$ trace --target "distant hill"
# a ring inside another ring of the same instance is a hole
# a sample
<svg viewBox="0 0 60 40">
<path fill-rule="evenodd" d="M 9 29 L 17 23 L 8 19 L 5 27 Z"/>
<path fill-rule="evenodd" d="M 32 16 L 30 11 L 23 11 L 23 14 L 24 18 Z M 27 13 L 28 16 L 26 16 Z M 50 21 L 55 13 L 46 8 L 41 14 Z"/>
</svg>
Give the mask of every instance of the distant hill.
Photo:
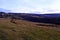
<svg viewBox="0 0 60 40">
<path fill-rule="evenodd" d="M 50 14 L 42 14 L 46 17 L 60 17 L 60 13 L 52 13 Z"/>
<path fill-rule="evenodd" d="M 12 11 L 6 9 L 0 8 L 0 12 L 7 12 L 7 13 Z"/>
<path fill-rule="evenodd" d="M 4 16 L 2 15 L 3 18 L 7 18 L 13 16 L 14 16 L 15 20 L 16 19 L 22 20 L 20 19 L 25 20 L 33 22 L 46 23 L 55 24 L 59 24 L 60 26 L 60 14 L 59 13 L 53 14 L 54 13 L 50 14 L 35 14 L 23 13 L 7 13 L 9 14 L 4 14 Z M 1 14 L 1 13 L 0 12 L 0 14 Z"/>
<path fill-rule="evenodd" d="M 50 14 L 33 14 L 21 13 L 10 13 L 9 15 L 13 14 L 14 16 L 18 16 L 20 20 L 21 17 L 24 21 L 25 20 L 35 22 L 43 23 L 47 23 L 56 24 L 60 24 L 60 14 L 59 13 L 53 14 L 54 13 Z"/>
</svg>

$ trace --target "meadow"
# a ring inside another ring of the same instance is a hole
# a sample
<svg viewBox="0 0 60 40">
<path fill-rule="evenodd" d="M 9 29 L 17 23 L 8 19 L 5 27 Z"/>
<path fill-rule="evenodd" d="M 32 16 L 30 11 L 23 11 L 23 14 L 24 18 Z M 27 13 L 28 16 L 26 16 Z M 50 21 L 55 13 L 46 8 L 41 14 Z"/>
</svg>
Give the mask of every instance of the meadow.
<svg viewBox="0 0 60 40">
<path fill-rule="evenodd" d="M 55 29 L 55 26 L 58 26 L 58 25 L 54 25 L 54 27 L 52 27 L 52 25 L 51 26 L 48 26 L 43 23 L 43 25 L 41 25 L 42 23 L 40 23 L 40 25 L 36 25 L 36 24 L 39 24 L 39 23 L 36 23 L 36 22 L 29 22 L 29 21 L 24 21 L 24 20 L 16 20 L 16 24 L 10 22 L 10 19 L 6 19 L 6 18 L 0 18 L 0 40 L 60 40 L 60 30 Z M 44 25 L 44 26 L 43 25 Z M 59 26 L 60 26 L 60 25 Z"/>
</svg>

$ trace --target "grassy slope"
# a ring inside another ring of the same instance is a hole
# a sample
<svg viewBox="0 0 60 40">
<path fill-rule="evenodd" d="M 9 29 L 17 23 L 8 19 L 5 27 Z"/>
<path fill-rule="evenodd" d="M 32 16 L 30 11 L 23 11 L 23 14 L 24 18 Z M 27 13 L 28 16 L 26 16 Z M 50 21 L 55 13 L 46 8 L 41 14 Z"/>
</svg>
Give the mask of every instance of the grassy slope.
<svg viewBox="0 0 60 40">
<path fill-rule="evenodd" d="M 39 26 L 34 24 L 36 24 L 36 23 L 24 21 L 20 20 L 16 21 L 17 23 L 18 24 L 14 24 L 10 22 L 9 23 L 9 19 L 0 19 L 0 40 L 60 40 L 60 30 L 49 29 L 41 27 L 39 24 Z M 45 25 L 45 24 L 44 23 L 44 25 Z M 50 27 L 51 27 L 51 26 L 50 25 Z"/>
</svg>

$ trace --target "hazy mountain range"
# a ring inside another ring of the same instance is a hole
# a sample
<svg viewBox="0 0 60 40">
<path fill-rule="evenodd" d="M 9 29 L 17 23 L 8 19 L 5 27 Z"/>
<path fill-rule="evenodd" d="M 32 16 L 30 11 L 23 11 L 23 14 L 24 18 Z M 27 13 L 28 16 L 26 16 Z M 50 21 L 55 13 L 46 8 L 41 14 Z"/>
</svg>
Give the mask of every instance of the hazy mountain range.
<svg viewBox="0 0 60 40">
<path fill-rule="evenodd" d="M 7 10 L 2 8 L 0 8 L 0 12 L 11 12 L 11 10 Z"/>
</svg>

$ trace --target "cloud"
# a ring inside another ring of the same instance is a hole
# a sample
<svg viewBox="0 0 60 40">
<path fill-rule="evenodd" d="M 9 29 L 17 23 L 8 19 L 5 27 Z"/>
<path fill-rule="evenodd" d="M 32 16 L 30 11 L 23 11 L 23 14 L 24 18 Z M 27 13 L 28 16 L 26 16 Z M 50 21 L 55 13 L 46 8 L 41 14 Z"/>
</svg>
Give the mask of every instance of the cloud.
<svg viewBox="0 0 60 40">
<path fill-rule="evenodd" d="M 50 5 L 46 5 L 44 9 L 43 8 L 43 13 L 60 13 L 60 7 L 59 3 L 60 5 L 60 0 L 54 0 Z"/>
<path fill-rule="evenodd" d="M 43 13 L 55 13 L 60 12 L 60 7 L 59 3 L 60 5 L 60 0 L 48 0 L 50 1 L 46 0 L 24 0 L 25 4 L 24 5 L 23 4 L 21 8 L 19 5 L 19 7 L 14 9 L 17 9 L 13 11 L 18 12 L 29 12 L 34 11 L 32 12 L 37 11 Z M 24 7 L 23 8 L 23 6 L 24 6 Z"/>
<path fill-rule="evenodd" d="M 47 13 L 56 12 L 60 12 L 60 7 L 59 3 L 60 5 L 60 0 L 8 0 L 10 1 L 6 0 L 0 0 L 0 7 L 4 8 L 5 9 L 9 9 L 13 11 L 11 12 L 34 12 L 35 11 L 43 13 Z"/>
</svg>

